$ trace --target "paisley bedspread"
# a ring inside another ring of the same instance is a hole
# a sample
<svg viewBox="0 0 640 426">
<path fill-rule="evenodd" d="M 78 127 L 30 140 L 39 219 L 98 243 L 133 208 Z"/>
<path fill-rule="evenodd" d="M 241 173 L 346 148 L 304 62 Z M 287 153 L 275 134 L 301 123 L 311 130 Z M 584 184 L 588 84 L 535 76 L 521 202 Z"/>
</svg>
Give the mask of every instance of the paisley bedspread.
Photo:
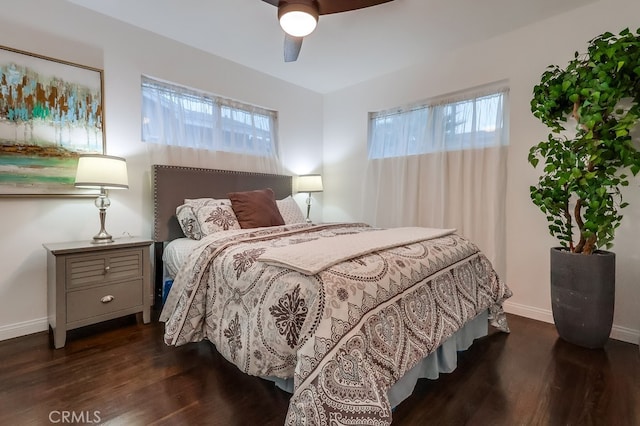
<svg viewBox="0 0 640 426">
<path fill-rule="evenodd" d="M 506 330 L 502 301 L 511 296 L 510 290 L 497 276 L 490 263 L 474 244 L 457 234 L 453 234 L 370 253 L 332 266 L 314 275 L 307 275 L 257 260 L 267 249 L 341 235 L 366 232 L 376 229 L 363 224 L 340 224 L 311 226 L 303 224 L 223 232 L 207 237 L 179 271 L 160 319 L 166 322 L 165 343 L 175 345 L 206 339 L 214 343 L 221 354 L 245 373 L 258 376 L 294 377 L 295 389 L 290 402 L 287 425 L 353 424 L 386 425 L 391 423 L 391 411 L 385 391 L 418 362 L 480 312 L 489 309 L 497 325 Z"/>
</svg>

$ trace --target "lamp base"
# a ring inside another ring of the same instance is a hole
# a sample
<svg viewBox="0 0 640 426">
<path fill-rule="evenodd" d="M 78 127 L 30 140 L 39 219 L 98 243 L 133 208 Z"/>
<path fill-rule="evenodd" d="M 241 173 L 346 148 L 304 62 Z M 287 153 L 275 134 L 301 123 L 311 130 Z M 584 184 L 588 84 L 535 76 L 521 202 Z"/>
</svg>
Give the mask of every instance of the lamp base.
<svg viewBox="0 0 640 426">
<path fill-rule="evenodd" d="M 106 232 L 105 227 L 106 214 L 106 210 L 110 205 L 111 203 L 104 189 L 102 189 L 100 194 L 95 201 L 95 205 L 99 210 L 99 215 L 101 228 L 98 234 L 93 237 L 92 243 L 97 244 L 113 243 L 112 236 Z"/>
<path fill-rule="evenodd" d="M 94 244 L 103 244 L 112 243 L 113 239 L 111 235 L 109 234 L 103 229 L 99 233 L 94 236 L 92 241 L 90 241 Z"/>
<path fill-rule="evenodd" d="M 311 203 L 312 203 L 311 193 L 309 191 L 306 201 L 307 208 L 306 217 L 306 223 L 311 223 L 310 214 Z"/>
</svg>

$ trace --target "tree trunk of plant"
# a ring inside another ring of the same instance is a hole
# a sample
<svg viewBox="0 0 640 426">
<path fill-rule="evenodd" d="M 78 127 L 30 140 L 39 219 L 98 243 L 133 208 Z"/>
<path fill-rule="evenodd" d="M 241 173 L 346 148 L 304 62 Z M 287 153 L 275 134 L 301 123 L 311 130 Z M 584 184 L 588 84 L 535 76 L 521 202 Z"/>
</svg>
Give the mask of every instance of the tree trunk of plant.
<svg viewBox="0 0 640 426">
<path fill-rule="evenodd" d="M 558 332 L 561 338 L 571 343 L 588 348 L 602 348 L 608 340 L 612 328 L 615 298 L 615 254 L 607 251 L 596 251 L 590 255 L 573 253 L 563 248 L 551 248 L 551 290 L 553 317 Z"/>
</svg>

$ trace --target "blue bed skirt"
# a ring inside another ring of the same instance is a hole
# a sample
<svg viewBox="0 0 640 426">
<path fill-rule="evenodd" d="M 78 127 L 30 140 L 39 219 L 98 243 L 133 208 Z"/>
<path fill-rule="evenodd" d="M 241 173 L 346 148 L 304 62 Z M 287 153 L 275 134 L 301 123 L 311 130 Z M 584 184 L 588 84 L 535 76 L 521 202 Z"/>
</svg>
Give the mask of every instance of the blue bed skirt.
<svg viewBox="0 0 640 426">
<path fill-rule="evenodd" d="M 439 348 L 410 370 L 395 384 L 389 389 L 388 394 L 391 407 L 395 407 L 412 394 L 418 380 L 422 378 L 437 379 L 441 373 L 449 373 L 455 370 L 457 366 L 457 352 L 467 350 L 475 339 L 488 335 L 488 311 L 483 311 L 442 344 Z M 273 377 L 263 377 L 264 379 L 272 381 L 280 388 L 293 394 L 293 378 L 285 379 Z"/>
</svg>

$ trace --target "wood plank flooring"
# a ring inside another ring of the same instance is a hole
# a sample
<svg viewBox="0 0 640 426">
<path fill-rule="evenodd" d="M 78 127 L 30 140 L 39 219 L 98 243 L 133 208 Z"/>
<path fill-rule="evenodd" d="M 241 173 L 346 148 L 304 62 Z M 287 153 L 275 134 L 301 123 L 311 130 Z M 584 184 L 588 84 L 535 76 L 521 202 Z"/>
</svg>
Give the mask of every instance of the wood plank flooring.
<svg viewBox="0 0 640 426">
<path fill-rule="evenodd" d="M 65 348 L 51 349 L 49 333 L 41 333 L 0 342 L 0 425 L 88 424 L 95 423 L 118 425 L 282 425 L 288 406 L 288 394 L 276 388 L 269 382 L 243 374 L 220 356 L 210 342 L 191 344 L 176 348 L 167 346 L 162 342 L 163 324 L 156 322 L 145 326 L 133 316 L 69 332 Z M 476 342 L 470 350 L 460 354 L 457 370 L 434 381 L 420 381 L 413 395 L 395 410 L 393 425 L 640 425 L 640 353 L 637 345 L 610 340 L 604 350 L 589 350 L 576 347 L 558 339 L 553 325 L 510 315 L 511 335 L 495 332 Z"/>
</svg>

